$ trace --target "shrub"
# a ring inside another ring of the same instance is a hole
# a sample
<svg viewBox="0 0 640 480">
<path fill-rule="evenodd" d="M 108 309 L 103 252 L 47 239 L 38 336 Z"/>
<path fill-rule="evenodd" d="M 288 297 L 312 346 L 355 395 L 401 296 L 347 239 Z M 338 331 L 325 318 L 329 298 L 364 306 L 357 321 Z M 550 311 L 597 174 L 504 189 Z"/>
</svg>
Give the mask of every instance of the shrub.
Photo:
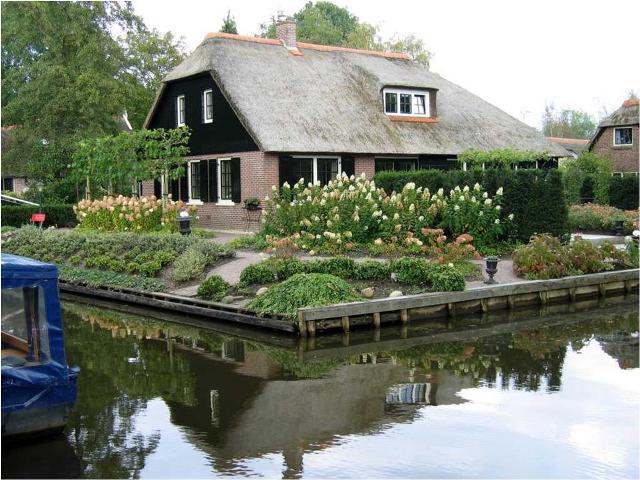
<svg viewBox="0 0 640 480">
<path fill-rule="evenodd" d="M 590 241 L 577 237 L 571 244 L 564 245 L 556 238 L 545 235 L 533 237 L 529 244 L 517 248 L 513 255 L 514 271 L 520 276 L 531 279 L 543 279 L 558 278 L 566 276 L 600 272 L 613 269 L 615 264 L 627 264 L 628 260 L 624 252 L 617 250 L 611 243 L 605 243 L 600 246 L 595 246 Z"/>
<path fill-rule="evenodd" d="M 362 299 L 352 286 L 340 278 L 333 275 L 317 273 L 309 274 L 297 274 L 282 283 L 273 286 L 264 294 L 249 303 L 248 307 L 262 314 L 281 314 L 290 318 L 294 319 L 299 308 L 355 301 Z"/>
<path fill-rule="evenodd" d="M 356 262 L 353 271 L 353 277 L 360 280 L 385 280 L 389 278 L 390 274 L 389 264 L 373 260 L 367 260 L 360 262 Z"/>
<path fill-rule="evenodd" d="M 634 228 L 634 224 L 638 219 L 638 211 L 623 211 L 613 207 L 588 203 L 586 204 L 571 206 L 569 210 L 569 224 L 572 231 L 588 231 L 610 233 L 614 232 L 615 221 L 619 219 L 624 219 L 624 234 L 630 234 Z"/>
<path fill-rule="evenodd" d="M 274 258 L 267 260 L 266 263 L 271 267 L 279 281 L 285 280 L 298 273 L 307 273 L 307 263 L 295 258 Z"/>
<path fill-rule="evenodd" d="M 585 198 L 599 204 L 609 204 L 609 195 L 611 176 L 613 168 L 611 160 L 597 155 L 591 152 L 583 152 L 576 160 L 570 160 L 563 165 L 561 170 L 563 174 L 567 201 L 571 204 L 576 203 Z"/>
<path fill-rule="evenodd" d="M 407 257 L 396 260 L 391 263 L 391 270 L 395 275 L 397 282 L 413 285 L 425 285 L 430 282 L 433 264 L 426 260 L 418 258 L 411 258 Z"/>
<path fill-rule="evenodd" d="M 240 275 L 240 283 L 244 285 L 250 285 L 271 283 L 276 280 L 276 274 L 272 267 L 268 262 L 264 261 L 261 263 L 249 265 L 243 269 Z"/>
<path fill-rule="evenodd" d="M 622 210 L 637 210 L 639 207 L 639 202 L 640 190 L 639 185 L 640 177 L 633 175 L 625 175 L 624 177 L 614 176 L 616 177 L 611 177 L 609 187 L 609 201 L 610 205 Z"/>
<path fill-rule="evenodd" d="M 434 265 L 430 272 L 429 279 L 432 291 L 465 291 L 465 279 L 463 273 L 456 267 L 452 265 Z"/>
<path fill-rule="evenodd" d="M 628 260 L 627 264 L 633 268 L 638 268 L 640 263 L 639 252 L 639 246 L 637 242 L 632 240 L 626 244 L 626 252 L 628 256 Z"/>
<path fill-rule="evenodd" d="M 97 270 L 83 269 L 68 267 L 61 267 L 59 270 L 59 280 L 71 283 L 87 285 L 93 287 L 102 287 L 100 286 L 130 288 L 139 290 L 160 292 L 165 290 L 164 286 L 159 280 L 144 277 Z"/>
<path fill-rule="evenodd" d="M 318 272 L 334 275 L 343 278 L 349 278 L 353 277 L 356 263 L 353 259 L 343 256 L 338 256 L 321 261 L 317 264 Z"/>
<path fill-rule="evenodd" d="M 72 227 L 76 225 L 76 220 L 73 208 L 73 205 L 59 204 L 52 204 L 48 205 L 44 204 L 41 211 L 46 215 L 43 227 L 53 226 L 60 227 Z M 17 206 L 11 205 L 3 205 L 1 218 L 2 222 L 2 226 L 7 226 L 20 227 L 31 223 L 31 214 L 40 212 L 40 207 L 36 206 L 24 205 Z"/>
<path fill-rule="evenodd" d="M 241 236 L 241 237 L 234 239 L 227 243 L 228 246 L 237 249 L 242 249 L 265 250 L 269 246 L 264 235 L 255 234 L 253 235 Z"/>
<path fill-rule="evenodd" d="M 230 285 L 218 275 L 212 275 L 202 282 L 197 291 L 197 296 L 203 298 L 215 301 L 220 301 L 225 295 Z"/>
<path fill-rule="evenodd" d="M 204 273 L 207 263 L 206 257 L 196 248 L 191 247 L 179 256 L 178 256 L 174 262 L 171 274 L 171 279 L 175 282 L 183 282 L 195 279 L 201 277 Z"/>
</svg>

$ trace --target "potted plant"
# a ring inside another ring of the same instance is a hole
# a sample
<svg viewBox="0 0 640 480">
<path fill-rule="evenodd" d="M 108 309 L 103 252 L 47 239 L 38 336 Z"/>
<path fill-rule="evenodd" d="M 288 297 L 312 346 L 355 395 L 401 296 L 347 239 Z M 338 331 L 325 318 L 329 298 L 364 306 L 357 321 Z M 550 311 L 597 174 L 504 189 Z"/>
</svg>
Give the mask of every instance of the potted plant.
<svg viewBox="0 0 640 480">
<path fill-rule="evenodd" d="M 497 267 L 499 259 L 496 255 L 492 255 L 485 258 L 486 266 L 486 271 L 489 277 L 485 282 L 487 284 L 493 284 L 497 282 L 493 278 L 497 271 Z"/>
<path fill-rule="evenodd" d="M 256 210 L 260 209 L 260 200 L 255 197 L 249 197 L 244 200 L 245 208 L 248 210 Z"/>
</svg>

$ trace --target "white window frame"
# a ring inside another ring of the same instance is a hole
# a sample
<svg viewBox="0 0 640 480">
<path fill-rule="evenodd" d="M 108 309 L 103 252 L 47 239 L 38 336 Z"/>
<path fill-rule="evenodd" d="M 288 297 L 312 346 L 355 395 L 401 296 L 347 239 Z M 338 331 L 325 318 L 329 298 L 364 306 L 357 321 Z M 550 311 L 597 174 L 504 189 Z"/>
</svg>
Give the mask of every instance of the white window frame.
<svg viewBox="0 0 640 480">
<path fill-rule="evenodd" d="M 202 119 L 205 124 L 213 122 L 213 93 L 212 89 L 208 89 L 203 91 L 202 98 L 202 111 L 203 117 Z M 212 109 L 210 118 L 207 117 L 207 102 L 206 102 L 208 93 L 211 97 L 211 103 Z"/>
<path fill-rule="evenodd" d="M 176 123 L 177 127 L 185 126 L 186 124 L 186 118 L 180 118 L 180 101 L 182 100 L 184 104 L 184 117 L 186 117 L 186 102 L 185 95 L 180 95 L 176 97 Z"/>
<path fill-rule="evenodd" d="M 318 174 L 317 159 L 337 159 L 338 167 L 337 178 L 341 177 L 342 171 L 342 167 L 341 163 L 342 157 L 337 155 L 326 155 L 322 156 L 312 155 L 293 155 L 292 158 L 311 158 L 312 160 L 313 180 L 311 181 L 315 184 L 318 180 Z"/>
<path fill-rule="evenodd" d="M 633 127 L 631 126 L 623 126 L 621 127 L 614 127 L 613 138 L 613 146 L 616 147 L 632 147 L 633 145 Z M 616 131 L 622 129 L 630 129 L 631 131 L 631 143 L 623 143 L 625 144 L 616 143 Z"/>
<path fill-rule="evenodd" d="M 386 115 L 392 116 L 421 117 L 427 118 L 431 116 L 430 105 L 430 98 L 431 92 L 427 90 L 416 90 L 392 88 L 383 88 L 383 110 Z M 400 113 L 400 94 L 410 94 L 411 98 L 410 102 L 412 113 Z M 420 114 L 413 112 L 415 100 L 414 98 L 417 94 L 425 97 L 425 114 Z M 386 93 L 392 93 L 396 94 L 396 100 L 397 112 L 386 112 Z"/>
<path fill-rule="evenodd" d="M 198 169 L 200 160 L 193 160 L 188 162 L 187 174 L 188 186 L 187 184 L 188 192 L 188 200 L 187 204 L 192 205 L 202 205 L 204 204 L 201 199 L 194 199 L 191 197 L 192 191 L 192 187 L 191 189 L 192 183 L 191 179 L 192 177 L 191 173 L 192 171 L 192 163 L 198 163 Z M 173 199 L 174 201 L 177 199 Z"/>
<path fill-rule="evenodd" d="M 225 206 L 231 206 L 235 205 L 232 199 L 221 199 L 221 163 L 225 161 L 231 162 L 232 158 L 230 157 L 226 157 L 222 158 L 217 158 L 217 167 L 216 171 L 217 179 L 217 204 Z"/>
</svg>

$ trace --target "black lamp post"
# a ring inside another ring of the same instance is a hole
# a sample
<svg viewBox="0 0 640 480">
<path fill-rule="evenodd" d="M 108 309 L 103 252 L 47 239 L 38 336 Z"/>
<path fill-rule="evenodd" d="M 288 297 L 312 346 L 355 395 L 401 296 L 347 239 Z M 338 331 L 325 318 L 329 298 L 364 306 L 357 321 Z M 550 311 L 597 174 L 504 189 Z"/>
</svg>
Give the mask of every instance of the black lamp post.
<svg viewBox="0 0 640 480">
<path fill-rule="evenodd" d="M 177 218 L 179 228 L 179 232 L 183 235 L 188 235 L 191 233 L 191 229 L 190 225 L 192 218 L 186 211 L 181 211 Z"/>
<path fill-rule="evenodd" d="M 486 273 L 488 274 L 489 278 L 484 281 L 485 284 L 493 284 L 497 283 L 493 276 L 497 273 L 497 267 L 499 259 L 495 256 L 490 256 L 485 258 L 486 266 Z"/>
</svg>

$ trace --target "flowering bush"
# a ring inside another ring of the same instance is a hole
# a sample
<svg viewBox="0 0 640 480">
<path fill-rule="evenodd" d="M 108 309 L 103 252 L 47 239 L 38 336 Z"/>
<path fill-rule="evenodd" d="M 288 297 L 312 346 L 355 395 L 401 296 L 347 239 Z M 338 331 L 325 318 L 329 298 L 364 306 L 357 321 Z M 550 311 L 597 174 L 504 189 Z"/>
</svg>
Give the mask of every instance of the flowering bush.
<svg viewBox="0 0 640 480">
<path fill-rule="evenodd" d="M 584 204 L 571 206 L 569 212 L 569 222 L 570 226 L 573 231 L 589 231 L 610 233 L 614 230 L 615 220 L 624 220 L 624 233 L 627 234 L 631 233 L 638 222 L 638 211 L 631 210 L 625 211 L 609 206 L 588 203 Z"/>
<path fill-rule="evenodd" d="M 78 221 L 78 226 L 87 229 L 106 232 L 115 231 L 123 231 L 144 232 L 164 230 L 172 232 L 177 230 L 176 218 L 181 210 L 185 210 L 185 204 L 181 201 L 174 202 L 169 199 L 164 210 L 161 201 L 154 196 L 146 197 L 125 197 L 120 195 L 116 197 L 105 195 L 102 199 L 90 200 L 81 200 L 74 208 Z M 190 207 L 188 211 L 191 215 L 195 215 L 195 207 Z"/>
<path fill-rule="evenodd" d="M 441 240 L 446 230 L 454 239 L 465 233 L 483 243 L 493 243 L 504 231 L 506 219 L 501 218 L 501 188 L 492 199 L 477 183 L 474 187 L 456 187 L 447 194 L 441 189 L 434 193 L 408 182 L 399 193 L 387 193 L 364 176 L 350 178 L 344 175 L 324 186 L 310 183 L 306 186 L 300 181 L 292 186 L 285 183 L 282 189 L 273 188 L 273 197 L 266 200 L 266 208 L 263 217 L 263 234 L 277 239 L 288 238 L 301 248 L 313 254 L 317 251 L 330 252 L 348 251 L 364 245 L 372 247 L 380 252 L 404 251 L 431 254 L 433 246 L 442 249 Z M 443 227 L 442 235 L 432 238 L 433 227 Z"/>
</svg>

